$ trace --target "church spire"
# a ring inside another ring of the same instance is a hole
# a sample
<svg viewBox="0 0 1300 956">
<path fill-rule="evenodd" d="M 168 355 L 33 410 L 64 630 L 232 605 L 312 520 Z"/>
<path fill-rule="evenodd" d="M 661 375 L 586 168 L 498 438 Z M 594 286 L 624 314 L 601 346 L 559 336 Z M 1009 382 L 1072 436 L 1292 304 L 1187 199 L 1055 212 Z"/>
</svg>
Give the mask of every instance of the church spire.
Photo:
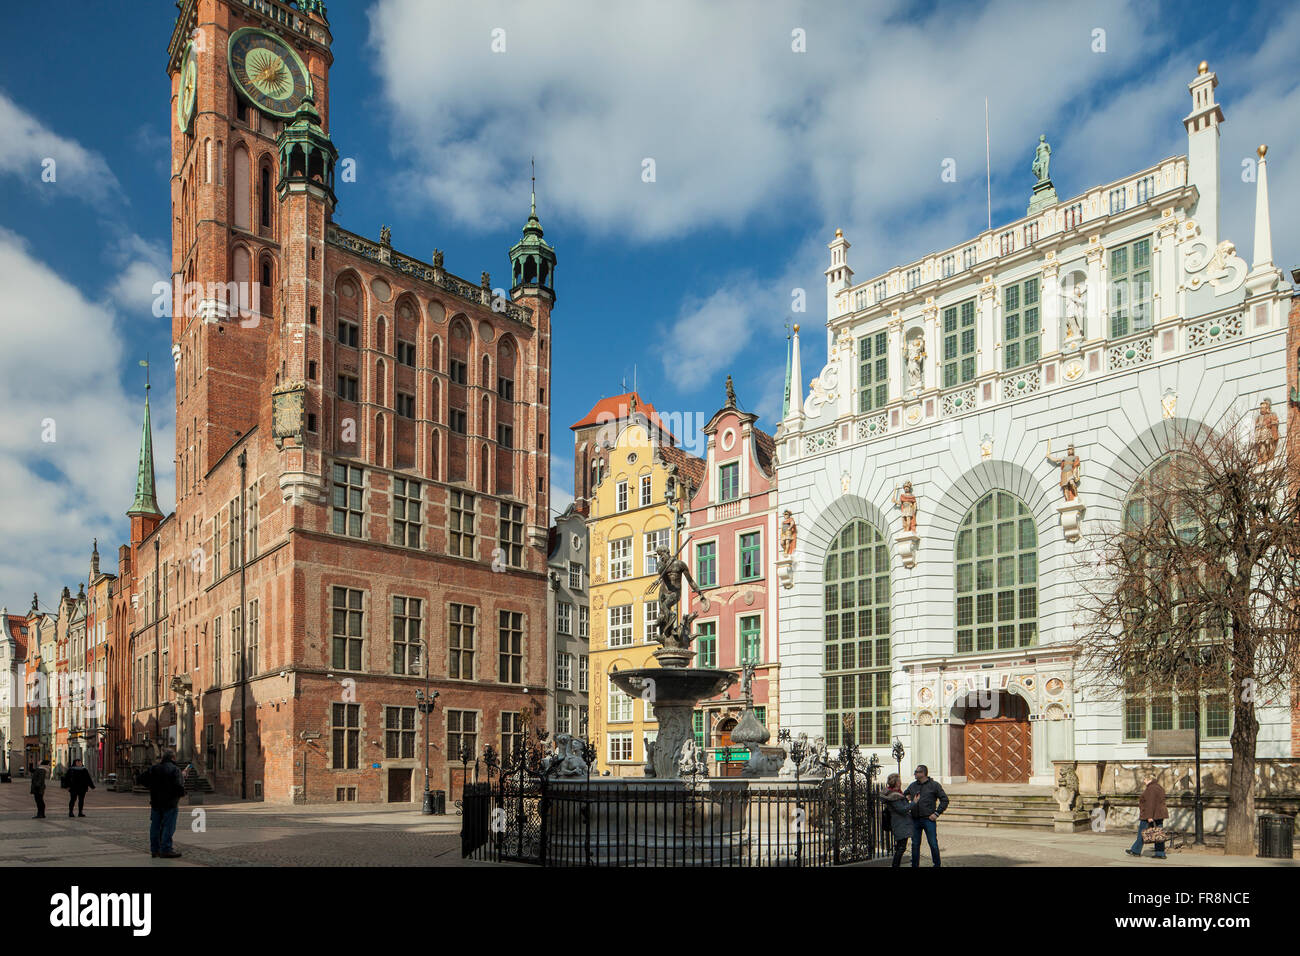
<svg viewBox="0 0 1300 956">
<path fill-rule="evenodd" d="M 144 416 L 138 466 L 135 498 L 127 516 L 162 516 L 157 504 L 155 490 L 155 474 L 152 444 L 150 409 L 148 395 L 151 386 L 147 382 Z M 147 360 L 140 363 L 147 367 Z"/>
</svg>

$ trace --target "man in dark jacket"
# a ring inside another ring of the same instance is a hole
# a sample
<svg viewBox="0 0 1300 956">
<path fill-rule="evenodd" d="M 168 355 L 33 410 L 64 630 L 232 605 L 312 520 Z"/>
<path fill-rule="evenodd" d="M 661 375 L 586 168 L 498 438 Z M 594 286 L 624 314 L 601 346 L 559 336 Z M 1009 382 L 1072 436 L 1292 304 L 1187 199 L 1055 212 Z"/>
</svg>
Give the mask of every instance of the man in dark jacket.
<svg viewBox="0 0 1300 956">
<path fill-rule="evenodd" d="M 139 782 L 149 788 L 151 812 L 150 839 L 151 856 L 165 858 L 179 858 L 182 854 L 174 850 L 172 842 L 177 820 L 179 801 L 185 792 L 182 775 L 174 760 L 174 754 L 165 750 L 159 763 L 140 774 Z"/>
<path fill-rule="evenodd" d="M 30 791 L 34 798 L 36 804 L 37 812 L 34 818 L 38 819 L 45 818 L 45 806 L 44 797 L 49 771 L 49 763 L 48 760 L 41 762 L 34 770 L 31 778 Z"/>
<path fill-rule="evenodd" d="M 919 867 L 921 834 L 925 834 L 929 845 L 933 866 L 940 867 L 940 854 L 937 838 L 936 820 L 947 808 L 949 799 L 939 783 L 928 777 L 928 768 L 924 765 L 918 765 L 915 771 L 915 779 L 903 793 L 911 802 L 911 810 L 913 829 L 911 867 Z"/>
<path fill-rule="evenodd" d="M 84 799 L 89 789 L 94 789 L 95 785 L 88 770 L 83 765 L 81 759 L 75 759 L 65 778 L 70 797 L 68 816 L 72 818 L 74 804 L 77 809 L 77 816 L 84 817 Z"/>
</svg>

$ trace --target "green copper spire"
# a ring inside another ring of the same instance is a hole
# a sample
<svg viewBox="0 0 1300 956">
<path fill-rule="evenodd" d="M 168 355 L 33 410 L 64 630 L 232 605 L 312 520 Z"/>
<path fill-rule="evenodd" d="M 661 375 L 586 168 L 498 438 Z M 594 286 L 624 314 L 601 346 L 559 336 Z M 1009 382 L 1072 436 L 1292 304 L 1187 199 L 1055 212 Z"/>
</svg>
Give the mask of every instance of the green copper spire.
<svg viewBox="0 0 1300 956">
<path fill-rule="evenodd" d="M 156 500 L 155 487 L 155 475 L 152 445 L 150 412 L 148 394 L 150 386 L 146 383 L 146 398 L 137 476 L 136 498 L 126 516 L 144 515 L 162 517 Z M 143 366 L 148 363 L 142 361 Z"/>
<path fill-rule="evenodd" d="M 547 293 L 554 299 L 553 274 L 557 259 L 553 247 L 545 241 L 542 227 L 536 211 L 535 180 L 534 174 L 531 197 L 530 215 L 523 229 L 523 237 L 510 250 L 509 256 L 511 264 L 512 284 L 512 293 L 524 287 L 535 287 Z"/>
</svg>

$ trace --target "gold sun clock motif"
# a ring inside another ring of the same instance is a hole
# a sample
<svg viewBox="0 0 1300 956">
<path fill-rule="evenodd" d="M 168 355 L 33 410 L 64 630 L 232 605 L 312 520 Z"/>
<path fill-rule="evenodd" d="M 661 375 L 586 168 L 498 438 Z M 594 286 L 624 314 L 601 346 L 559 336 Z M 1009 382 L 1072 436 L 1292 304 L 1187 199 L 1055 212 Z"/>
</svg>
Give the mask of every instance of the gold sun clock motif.
<svg viewBox="0 0 1300 956">
<path fill-rule="evenodd" d="M 252 104 L 267 114 L 284 119 L 292 118 L 301 103 L 312 91 L 311 79 L 302 61 L 295 52 L 274 34 L 255 28 L 242 28 L 231 34 L 228 49 L 230 74 L 239 90 Z"/>
</svg>

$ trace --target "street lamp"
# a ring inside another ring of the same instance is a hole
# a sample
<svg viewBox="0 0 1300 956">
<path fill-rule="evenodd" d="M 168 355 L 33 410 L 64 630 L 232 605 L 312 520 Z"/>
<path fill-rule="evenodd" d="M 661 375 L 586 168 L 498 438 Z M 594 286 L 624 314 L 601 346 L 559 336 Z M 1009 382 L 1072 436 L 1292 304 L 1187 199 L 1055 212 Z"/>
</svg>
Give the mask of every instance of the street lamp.
<svg viewBox="0 0 1300 956">
<path fill-rule="evenodd" d="M 429 716 L 435 708 L 435 704 L 440 692 L 427 690 L 428 674 L 426 665 L 426 689 L 416 689 L 417 708 L 424 716 L 424 789 L 422 811 L 422 815 L 432 815 L 434 811 L 432 797 L 429 784 Z"/>
<path fill-rule="evenodd" d="M 901 781 L 901 762 L 905 754 L 905 750 L 900 738 L 896 738 L 891 754 L 897 762 L 897 771 Z"/>
</svg>

